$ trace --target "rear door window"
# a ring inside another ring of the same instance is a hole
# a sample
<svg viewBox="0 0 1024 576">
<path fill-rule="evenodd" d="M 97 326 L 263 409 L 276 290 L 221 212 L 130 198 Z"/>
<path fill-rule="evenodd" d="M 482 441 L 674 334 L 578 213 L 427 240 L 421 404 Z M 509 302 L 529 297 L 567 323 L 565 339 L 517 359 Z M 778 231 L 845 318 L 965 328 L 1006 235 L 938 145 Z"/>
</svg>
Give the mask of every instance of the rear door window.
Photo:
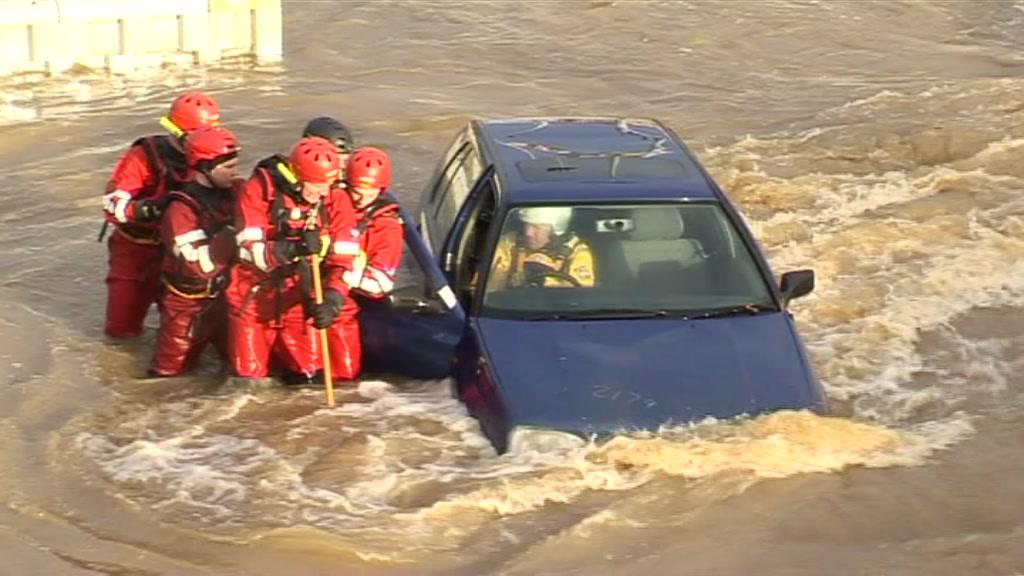
<svg viewBox="0 0 1024 576">
<path fill-rule="evenodd" d="M 461 207 L 475 183 L 482 173 L 481 161 L 472 144 L 468 142 L 457 154 L 446 168 L 441 180 L 441 185 L 435 209 L 434 218 L 437 223 L 439 234 L 446 235 L 449 231 L 455 220 Z"/>
</svg>

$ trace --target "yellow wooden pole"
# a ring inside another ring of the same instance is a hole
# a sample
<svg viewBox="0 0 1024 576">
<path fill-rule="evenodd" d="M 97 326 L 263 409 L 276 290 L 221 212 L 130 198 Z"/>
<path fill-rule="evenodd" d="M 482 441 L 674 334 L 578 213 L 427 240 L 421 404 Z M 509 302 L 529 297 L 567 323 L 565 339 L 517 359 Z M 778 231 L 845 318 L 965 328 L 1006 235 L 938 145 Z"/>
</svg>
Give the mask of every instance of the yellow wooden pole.
<svg viewBox="0 0 1024 576">
<path fill-rule="evenodd" d="M 318 329 L 322 353 L 324 381 L 327 407 L 335 407 L 331 367 L 329 350 L 327 329 Z M 312 261 L 312 271 L 315 302 L 319 305 L 323 302 L 323 292 L 321 280 L 320 265 L 320 258 L 318 254 L 314 254 L 311 259 Z"/>
</svg>

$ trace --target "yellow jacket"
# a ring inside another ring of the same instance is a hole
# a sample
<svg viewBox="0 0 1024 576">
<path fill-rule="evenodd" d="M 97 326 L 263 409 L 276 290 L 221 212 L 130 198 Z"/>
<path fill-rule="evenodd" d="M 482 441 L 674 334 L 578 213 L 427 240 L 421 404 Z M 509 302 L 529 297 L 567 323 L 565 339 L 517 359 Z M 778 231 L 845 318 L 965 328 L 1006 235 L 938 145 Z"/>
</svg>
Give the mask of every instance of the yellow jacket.
<svg viewBox="0 0 1024 576">
<path fill-rule="evenodd" d="M 516 235 L 512 234 L 502 237 L 497 247 L 488 285 L 490 290 L 521 286 L 528 284 L 530 279 L 523 268 L 546 269 L 552 272 L 542 276 L 542 285 L 548 287 L 570 287 L 575 286 L 569 277 L 584 287 L 593 287 L 595 283 L 593 257 L 589 246 L 574 235 L 564 242 L 533 251 L 518 245 Z M 559 274 L 566 278 L 558 278 Z"/>
</svg>

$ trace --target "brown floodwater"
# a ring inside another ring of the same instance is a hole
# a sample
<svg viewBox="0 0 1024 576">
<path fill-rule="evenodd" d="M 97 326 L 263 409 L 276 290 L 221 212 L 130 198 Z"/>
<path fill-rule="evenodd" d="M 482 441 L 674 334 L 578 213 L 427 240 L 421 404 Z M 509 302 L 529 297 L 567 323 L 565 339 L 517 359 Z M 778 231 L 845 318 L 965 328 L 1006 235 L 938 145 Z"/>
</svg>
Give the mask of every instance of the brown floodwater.
<svg viewBox="0 0 1024 576">
<path fill-rule="evenodd" d="M 84 70 L 56 78 L 0 78 L 0 402 L 0 575 L 571 574 L 1020 575 L 1024 569 L 1024 2 L 687 2 L 565 1 L 434 3 L 284 1 L 286 59 L 278 65 L 227 62 L 203 69 L 159 69 L 125 78 Z M 243 164 L 289 148 L 308 118 L 330 113 L 352 126 L 359 142 L 381 145 L 395 157 L 398 196 L 413 209 L 437 158 L 455 131 L 471 118 L 543 115 L 610 115 L 659 118 L 682 136 L 743 211 L 776 271 L 812 267 L 819 286 L 792 309 L 836 416 L 784 413 L 738 422 L 708 422 L 571 450 L 496 455 L 445 382 L 362 381 L 339 391 L 339 407 L 325 409 L 320 391 L 225 384 L 214 361 L 186 379 L 143 381 L 157 318 L 138 342 L 113 346 L 102 339 L 106 248 L 97 243 L 102 188 L 113 164 L 134 138 L 153 131 L 174 94 L 192 87 L 213 93 L 244 146 Z"/>
</svg>

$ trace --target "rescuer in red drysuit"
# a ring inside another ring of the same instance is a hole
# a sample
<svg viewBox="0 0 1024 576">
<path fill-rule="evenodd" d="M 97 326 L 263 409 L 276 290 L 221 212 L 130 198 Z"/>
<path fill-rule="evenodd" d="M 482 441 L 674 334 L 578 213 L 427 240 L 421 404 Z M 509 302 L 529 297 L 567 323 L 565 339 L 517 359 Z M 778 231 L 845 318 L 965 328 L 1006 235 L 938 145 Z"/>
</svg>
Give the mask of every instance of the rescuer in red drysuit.
<svg viewBox="0 0 1024 576">
<path fill-rule="evenodd" d="M 108 294 L 104 332 L 110 338 L 127 338 L 139 335 L 149 306 L 156 301 L 160 287 L 161 249 L 159 245 L 159 220 L 166 205 L 168 192 L 183 187 L 188 178 L 183 143 L 186 133 L 200 127 L 220 125 L 220 110 L 214 99 L 200 92 L 190 92 L 181 95 L 172 103 L 169 114 L 161 119 L 161 124 L 169 131 L 170 135 L 151 135 L 136 140 L 125 155 L 120 158 L 107 185 L 103 201 L 105 224 L 101 239 L 110 223 L 116 228 L 108 240 L 109 270 L 106 279 Z"/>
<path fill-rule="evenodd" d="M 244 181 L 238 177 L 238 141 L 232 133 L 221 127 L 204 127 L 189 133 L 186 143 L 186 159 L 193 178 L 183 189 L 170 192 L 168 204 L 160 222 L 160 238 L 163 249 L 162 274 L 163 290 L 159 300 L 160 322 L 154 355 L 149 372 L 151 376 L 174 376 L 194 366 L 204 348 L 212 341 L 221 351 L 225 351 L 226 315 L 223 293 L 235 252 L 235 237 L 232 211 L 234 198 L 244 188 Z"/>
<path fill-rule="evenodd" d="M 358 251 L 358 243 L 351 239 L 351 231 L 355 225 L 355 214 L 347 194 L 337 186 L 341 168 L 338 152 L 329 142 L 321 138 L 312 137 L 299 140 L 288 159 L 275 155 L 258 162 L 236 206 L 236 221 L 239 264 L 232 269 L 227 296 L 229 307 L 229 358 L 237 376 L 261 379 L 269 374 L 272 359 L 281 367 L 284 380 L 290 383 L 314 383 L 322 365 L 316 328 L 327 328 L 338 318 L 349 292 L 341 274 L 351 269 L 353 257 Z M 323 303 L 313 303 L 311 259 L 314 254 L 322 259 Z M 349 378 L 354 376 L 341 372 L 338 377 Z"/>
<path fill-rule="evenodd" d="M 356 211 L 356 226 L 352 229 L 351 238 L 358 242 L 359 250 L 356 255 L 352 269 L 342 274 L 345 283 L 353 293 L 372 299 L 384 299 L 394 287 L 396 272 L 400 262 L 403 244 L 403 228 L 398 213 L 398 204 L 384 193 L 391 181 L 391 161 L 386 153 L 375 147 L 363 147 L 355 150 L 348 159 L 345 173 L 347 189 Z M 359 329 L 357 320 L 359 309 L 355 299 L 350 298 L 343 308 L 338 321 L 328 331 L 332 373 L 354 378 L 361 370 L 361 347 Z"/>
</svg>

